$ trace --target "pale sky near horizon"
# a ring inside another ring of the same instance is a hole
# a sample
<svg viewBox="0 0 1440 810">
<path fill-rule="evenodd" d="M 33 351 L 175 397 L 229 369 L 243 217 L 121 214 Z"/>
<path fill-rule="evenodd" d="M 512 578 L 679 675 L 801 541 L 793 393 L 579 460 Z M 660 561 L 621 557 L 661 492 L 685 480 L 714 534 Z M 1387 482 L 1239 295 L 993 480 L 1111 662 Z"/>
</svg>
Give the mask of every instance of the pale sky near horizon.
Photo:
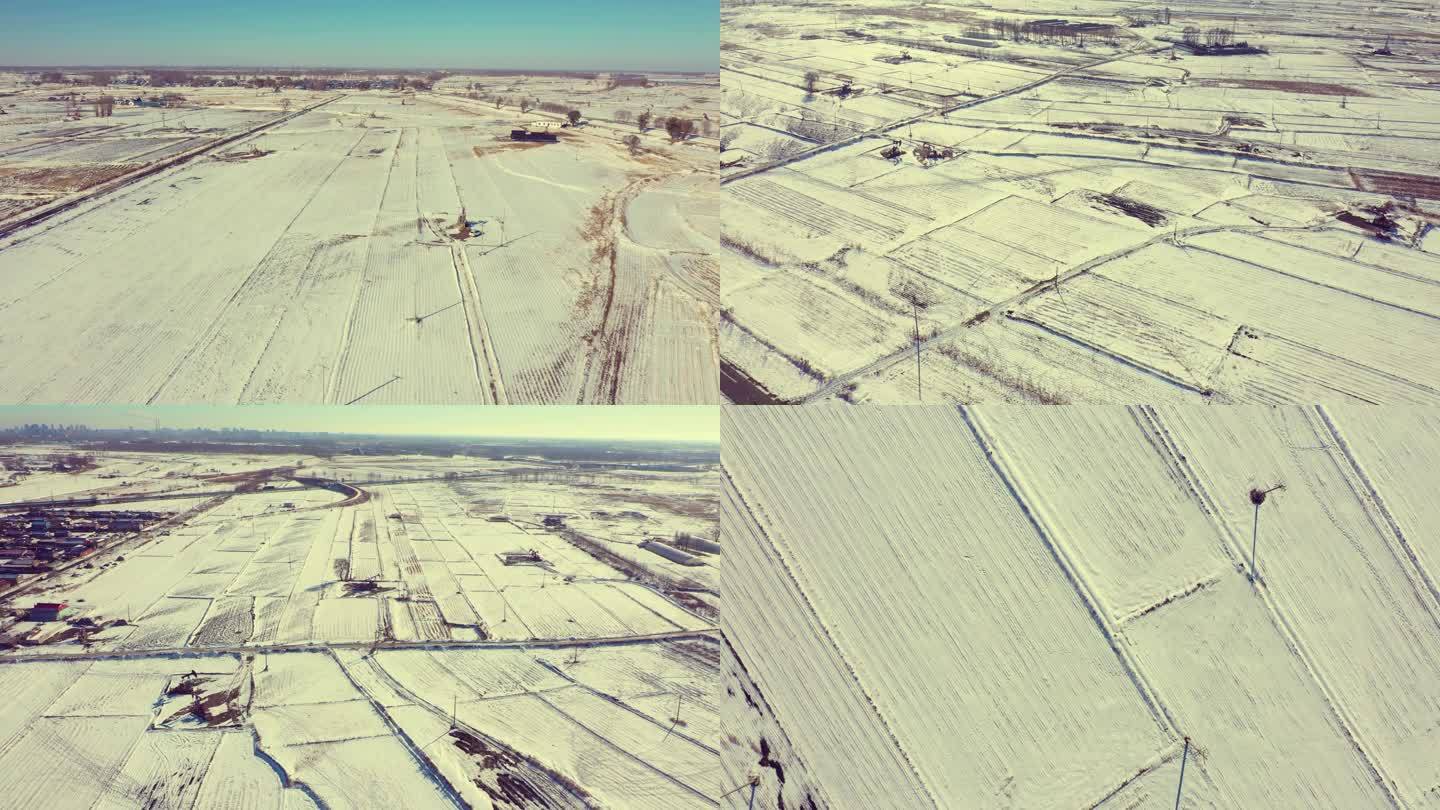
<svg viewBox="0 0 1440 810">
<path fill-rule="evenodd" d="M 32 66 L 124 65 L 129 66 L 210 66 L 432 68 L 525 68 L 541 70 L 654 70 L 719 71 L 719 0 L 626 0 L 604 3 L 586 0 L 440 2 L 436 0 L 378 3 L 357 0 L 246 0 L 242 2 L 200 2 L 185 0 L 0 0 L 0 64 Z"/>
<path fill-rule="evenodd" d="M 559 438 L 719 442 L 719 409 L 712 406 L 516 406 L 494 407 L 448 406 L 290 406 L 286 405 L 198 406 L 45 405 L 41 406 L 0 406 L 0 429 L 29 423 L 79 425 L 100 428 L 151 428 L 157 425 L 173 428 L 237 428 L 369 434 L 531 438 Z"/>
</svg>

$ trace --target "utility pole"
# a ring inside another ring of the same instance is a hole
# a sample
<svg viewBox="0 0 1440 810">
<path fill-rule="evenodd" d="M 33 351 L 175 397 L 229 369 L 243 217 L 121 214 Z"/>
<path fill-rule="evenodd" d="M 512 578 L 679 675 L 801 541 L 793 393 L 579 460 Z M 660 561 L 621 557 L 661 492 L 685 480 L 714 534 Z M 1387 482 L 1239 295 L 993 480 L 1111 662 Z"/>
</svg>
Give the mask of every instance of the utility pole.
<svg viewBox="0 0 1440 810">
<path fill-rule="evenodd" d="M 1257 562 L 1258 530 L 1258 518 L 1260 507 L 1265 501 L 1269 493 L 1283 489 L 1285 484 L 1278 484 L 1267 489 L 1252 488 L 1249 493 L 1249 497 L 1254 509 L 1254 515 L 1252 527 L 1252 544 L 1250 577 L 1253 582 L 1259 582 Z"/>
<path fill-rule="evenodd" d="M 1175 810 L 1179 810 L 1183 791 L 1183 781 L 1190 745 L 1190 739 L 1187 735 L 1184 739 L 1184 749 L 1182 753 L 1182 759 L 1175 803 Z"/>
<path fill-rule="evenodd" d="M 923 401 L 923 396 L 921 382 L 921 367 L 920 342 L 918 316 L 918 302 L 912 300 L 912 312 L 914 319 L 914 328 L 915 356 L 917 367 L 917 401 Z"/>
</svg>

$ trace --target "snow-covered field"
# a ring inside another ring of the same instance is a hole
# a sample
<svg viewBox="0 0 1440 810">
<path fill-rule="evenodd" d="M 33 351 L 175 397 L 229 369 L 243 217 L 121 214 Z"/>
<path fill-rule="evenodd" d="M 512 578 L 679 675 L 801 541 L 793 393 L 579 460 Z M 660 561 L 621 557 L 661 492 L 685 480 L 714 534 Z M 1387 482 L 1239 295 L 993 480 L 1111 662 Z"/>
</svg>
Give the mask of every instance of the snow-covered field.
<svg viewBox="0 0 1440 810">
<path fill-rule="evenodd" d="M 216 469 L 295 467 L 288 475 L 347 478 L 362 488 L 361 499 L 272 477 L 264 490 L 218 498 L 178 498 L 132 502 L 132 508 L 199 513 L 104 552 L 29 589 L 25 599 L 65 601 L 100 624 L 124 618 L 127 624 L 107 627 L 88 644 L 91 648 L 136 650 L 341 643 L 622 638 L 704 630 L 716 599 L 718 557 L 696 551 L 686 566 L 639 547 L 649 539 L 671 543 L 678 532 L 714 541 L 718 533 L 715 473 L 615 472 L 579 474 L 525 464 L 415 456 L 308 458 L 99 452 L 96 469 L 83 474 L 37 473 L 16 489 L 41 498 L 72 477 L 75 490 L 97 497 L 176 492 L 224 493 L 236 485 L 210 480 Z M 565 514 L 570 538 L 543 526 L 544 514 Z M 540 561 L 507 565 L 504 554 L 534 551 Z M 72 653 L 73 643 L 33 649 Z M 684 606 L 674 601 L 677 589 L 689 592 Z"/>
<path fill-rule="evenodd" d="M 1297 407 L 916 408 L 726 408 L 722 520 L 727 544 L 721 758 L 731 807 L 1172 807 L 1179 791 L 1181 807 L 1440 807 L 1434 751 L 1440 740 L 1440 598 L 1433 573 L 1440 553 L 1427 523 L 1428 459 L 1440 434 L 1440 419 L 1426 410 L 1341 405 Z M 1257 508 L 1250 492 L 1269 490 Z"/>
<path fill-rule="evenodd" d="M 170 147 L 151 131 L 188 127 L 216 139 L 270 126 L 187 162 L 141 178 L 0 238 L 0 396 L 11 402 L 561 403 L 596 402 L 706 403 L 718 401 L 716 332 L 718 199 L 711 139 L 671 145 L 661 129 L 645 133 L 635 156 L 620 141 L 637 127 L 606 122 L 564 131 L 558 144 L 515 144 L 508 133 L 547 117 L 443 92 L 402 95 L 388 92 L 258 94 L 220 99 L 198 91 L 189 106 L 170 110 L 124 107 L 111 118 L 60 121 L 53 102 L 25 101 L 37 108 L 0 119 L 0 175 L 44 165 L 66 169 L 118 165 Z M 684 85 L 686 116 L 715 90 L 713 82 Z M 458 236 L 462 214 L 471 223 L 468 239 Z"/>
<path fill-rule="evenodd" d="M 1008 402 L 1328 402 L 1433 403 L 1440 399 L 1440 362 L 1420 348 L 1437 341 L 1439 258 L 1427 233 L 1440 214 L 1440 185 L 1433 181 L 1440 145 L 1440 103 L 1432 96 L 1435 22 L 1417 9 L 1355 19 L 1350 6 L 1285 2 L 1171 5 L 1169 23 L 1156 23 L 1151 10 L 1038 2 L 1002 11 L 874 0 L 865 4 L 734 4 L 722 12 L 722 147 L 726 150 L 721 342 L 727 397 L 733 401 Z M 958 45 L 945 37 L 1055 17 L 1111 28 L 1084 39 L 977 39 L 991 46 Z M 1236 37 L 1269 50 L 1255 55 L 1199 56 L 1167 45 L 1185 30 L 1233 26 Z M 949 153 L 923 161 L 916 150 L 926 145 Z"/>
<path fill-rule="evenodd" d="M 417 456 L 293 457 L 95 451 L 87 496 L 129 495 L 158 486 L 223 490 L 243 482 L 273 487 L 216 498 L 147 500 L 142 508 L 195 511 L 164 529 L 129 537 L 46 579 L 24 581 L 4 610 L 7 642 L 0 656 L 0 788 L 16 807 L 396 807 L 557 808 L 714 806 L 718 781 L 718 644 L 713 620 L 718 556 L 697 553 L 698 567 L 677 565 L 636 547 L 643 538 L 687 532 L 713 541 L 719 534 L 716 472 L 578 472 L 537 463 Z M 338 476 L 359 483 L 361 496 L 237 474 L 281 467 L 302 480 Z M 35 623 L 15 614 L 45 600 L 70 603 L 68 621 Z M 543 514 L 564 514 L 573 536 L 544 529 Z M 10 456 L 47 459 L 66 447 L 18 448 Z M 506 553 L 534 551 L 541 561 L 506 565 Z M 44 480 L 68 474 L 35 473 L 34 494 L 48 496 Z M 83 627 L 87 618 L 96 628 L 56 639 L 55 632 Z"/>
</svg>

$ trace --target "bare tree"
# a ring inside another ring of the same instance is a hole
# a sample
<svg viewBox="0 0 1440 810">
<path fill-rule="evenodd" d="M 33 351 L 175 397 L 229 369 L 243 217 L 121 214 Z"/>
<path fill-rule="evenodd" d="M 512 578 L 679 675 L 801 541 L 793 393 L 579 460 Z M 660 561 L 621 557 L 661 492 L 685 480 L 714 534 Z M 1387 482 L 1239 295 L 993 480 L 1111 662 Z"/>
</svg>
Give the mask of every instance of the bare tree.
<svg viewBox="0 0 1440 810">
<path fill-rule="evenodd" d="M 621 122 L 627 122 L 633 119 L 633 113 L 627 110 L 616 110 L 613 114 L 614 120 Z"/>
<path fill-rule="evenodd" d="M 634 156 L 638 155 L 642 152 L 641 141 L 639 136 L 635 134 L 626 135 L 622 141 L 629 151 L 630 155 Z"/>
<path fill-rule="evenodd" d="M 722 151 L 729 149 L 740 133 L 734 129 L 722 132 L 720 136 L 720 146 Z"/>
<path fill-rule="evenodd" d="M 1206 44 L 1213 47 L 1218 46 L 1222 47 L 1230 45 L 1233 41 L 1233 30 L 1221 26 L 1205 30 L 1205 36 Z"/>
<path fill-rule="evenodd" d="M 533 108 L 533 100 L 525 96 L 521 96 L 518 102 L 518 106 L 521 113 L 525 113 Z"/>
<path fill-rule="evenodd" d="M 819 77 L 818 72 L 812 70 L 805 73 L 803 78 L 804 88 L 807 93 L 815 93 Z"/>
<path fill-rule="evenodd" d="M 348 581 L 350 577 L 351 567 L 350 560 L 346 558 L 336 558 L 333 563 L 334 571 L 338 580 L 344 581 Z"/>
<path fill-rule="evenodd" d="M 693 136 L 695 132 L 695 121 L 674 116 L 669 116 L 665 122 L 665 128 L 672 142 L 683 141 Z"/>
<path fill-rule="evenodd" d="M 579 110 L 571 109 L 566 114 L 568 121 L 573 126 L 577 126 L 581 118 L 581 114 Z"/>
<path fill-rule="evenodd" d="M 651 119 L 651 113 L 648 111 L 644 111 L 639 114 L 636 119 L 637 127 L 641 133 L 648 129 Z"/>
</svg>

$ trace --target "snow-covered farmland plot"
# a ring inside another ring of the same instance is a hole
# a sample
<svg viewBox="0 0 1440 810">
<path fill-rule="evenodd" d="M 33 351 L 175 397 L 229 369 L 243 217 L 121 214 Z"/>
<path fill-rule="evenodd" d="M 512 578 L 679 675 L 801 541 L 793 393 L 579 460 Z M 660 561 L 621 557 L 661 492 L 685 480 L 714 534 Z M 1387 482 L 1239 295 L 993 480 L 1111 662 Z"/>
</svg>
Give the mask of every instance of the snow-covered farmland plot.
<svg viewBox="0 0 1440 810">
<path fill-rule="evenodd" d="M 1171 807 L 1243 807 L 1436 807 L 1437 769 L 1430 752 L 1440 743 L 1436 671 L 1440 664 L 1440 602 L 1418 493 L 1428 485 L 1425 451 L 1397 442 L 1402 434 L 1433 445 L 1440 418 L 1425 409 L 1374 410 L 1360 406 L 1062 408 L 854 408 L 727 407 L 722 514 L 726 543 L 721 755 L 728 806 L 974 807 L 1009 801 L 1022 807 Z"/>
<path fill-rule="evenodd" d="M 713 451 L 688 464 L 669 458 L 572 470 L 545 454 L 514 458 L 455 455 L 168 455 L 162 452 L 96 452 L 92 458 L 62 446 L 0 448 L 7 470 L 37 468 L 20 491 L 33 497 L 72 474 L 39 469 L 60 459 L 84 459 L 78 480 L 44 520 L 87 526 L 100 509 L 164 504 L 153 526 L 116 534 L 64 565 L 6 588 L 0 607 L 0 791 L 16 807 L 464 808 L 713 807 L 719 782 L 718 720 L 718 472 Z M 30 614 L 34 604 L 64 602 L 67 613 L 52 621 Z M 23 499 L 0 499 L 0 519 L 37 509 Z"/>
<path fill-rule="evenodd" d="M 1432 95 L 1435 22 L 1419 12 L 1400 11 L 1372 30 L 1355 28 L 1347 5 L 1273 2 L 1139 9 L 1037 0 L 1017 9 L 927 8 L 890 0 L 782 7 L 725 3 L 722 21 L 722 396 L 741 405 L 792 402 L 1076 402 L 1435 403 L 1440 400 L 1440 362 L 1422 348 L 1435 343 L 1440 273 L 1431 232 L 1440 207 L 1434 164 L 1440 149 L 1440 106 Z M 1191 36 L 1238 40 L 1237 45 L 1185 43 Z"/>
<path fill-rule="evenodd" d="M 712 152 L 701 141 L 673 143 L 652 129 L 634 154 L 621 141 L 625 130 L 605 120 L 563 130 L 558 143 L 512 142 L 510 130 L 535 124 L 535 116 L 478 102 L 458 90 L 417 96 L 383 92 L 285 94 L 286 101 L 251 96 L 249 107 L 186 107 L 171 113 L 182 138 L 145 129 L 155 111 L 129 108 L 84 130 L 70 122 L 41 137 L 38 111 L 28 129 L 0 123 L 0 396 L 7 401 L 238 403 L 704 403 L 717 401 L 717 197 Z M 7 219 L 9 187 L 47 183 L 67 190 L 54 213 L 31 225 L 35 210 Z M 695 84 L 687 98 L 713 93 L 714 85 Z"/>
<path fill-rule="evenodd" d="M 41 653 L 65 654 L 79 645 L 132 652 L 322 644 L 446 641 L 604 639 L 702 633 L 713 627 L 718 597 L 717 473 L 702 466 L 673 471 L 621 470 L 576 476 L 521 462 L 463 464 L 448 458 L 286 459 L 293 467 L 258 460 L 249 471 L 215 477 L 203 454 L 188 464 L 164 463 L 164 454 L 100 455 L 95 470 L 76 474 L 95 486 L 70 496 L 97 500 L 145 498 L 130 505 L 166 504 L 164 528 L 110 537 L 104 551 L 61 572 L 27 581 L 25 600 L 65 602 L 94 625 L 65 629 L 50 640 L 54 623 L 20 622 L 8 635 Z M 357 482 L 346 494 L 316 484 L 331 474 Z M 91 513 L 81 508 L 65 519 L 83 524 Z M 564 519 L 562 528 L 543 524 L 551 513 Z M 25 491 L 47 491 L 42 479 Z"/>
</svg>

